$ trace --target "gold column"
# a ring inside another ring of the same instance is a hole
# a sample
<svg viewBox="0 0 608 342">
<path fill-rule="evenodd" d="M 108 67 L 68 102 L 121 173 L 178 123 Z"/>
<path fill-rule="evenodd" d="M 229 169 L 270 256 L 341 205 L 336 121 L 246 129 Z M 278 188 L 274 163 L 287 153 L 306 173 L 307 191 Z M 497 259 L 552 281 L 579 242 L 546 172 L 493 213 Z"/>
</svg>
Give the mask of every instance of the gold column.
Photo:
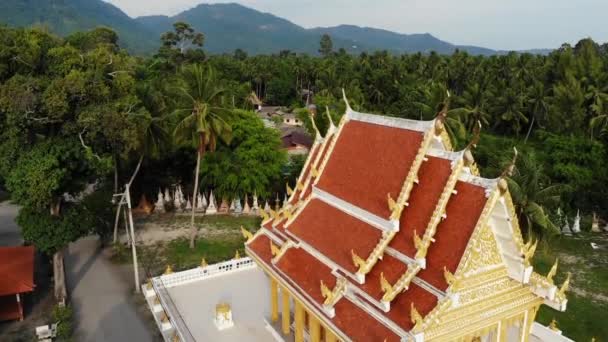
<svg viewBox="0 0 608 342">
<path fill-rule="evenodd" d="M 295 309 L 295 342 L 303 342 L 304 340 L 304 336 L 305 314 L 304 309 L 301 303 L 298 301 L 294 299 Z"/>
<path fill-rule="evenodd" d="M 528 342 L 529 340 L 529 336 L 531 331 L 531 327 L 535 319 L 536 314 L 538 310 L 538 306 L 536 306 L 529 309 L 528 308 L 527 314 L 522 325 L 522 339 L 520 339 L 524 342 Z"/>
<path fill-rule="evenodd" d="M 499 334 L 498 341 L 499 342 L 507 342 L 507 327 L 508 329 L 507 323 L 508 323 L 506 319 L 505 319 L 500 322 L 499 330 L 498 328 L 497 330 L 497 334 Z"/>
<path fill-rule="evenodd" d="M 321 334 L 320 324 L 317 318 L 312 315 L 309 315 L 309 327 L 310 341 L 313 342 L 320 342 Z"/>
<path fill-rule="evenodd" d="M 289 335 L 290 331 L 290 314 L 289 297 L 289 293 L 288 293 L 286 288 L 283 287 L 281 290 L 282 294 L 282 330 L 283 334 L 288 335 Z"/>
<path fill-rule="evenodd" d="M 277 322 L 278 320 L 278 287 L 277 282 L 275 279 L 271 278 L 270 284 L 271 288 L 271 321 L 273 322 Z"/>
<path fill-rule="evenodd" d="M 325 338 L 326 342 L 337 342 L 337 336 L 330 330 L 326 328 L 325 331 Z"/>
</svg>

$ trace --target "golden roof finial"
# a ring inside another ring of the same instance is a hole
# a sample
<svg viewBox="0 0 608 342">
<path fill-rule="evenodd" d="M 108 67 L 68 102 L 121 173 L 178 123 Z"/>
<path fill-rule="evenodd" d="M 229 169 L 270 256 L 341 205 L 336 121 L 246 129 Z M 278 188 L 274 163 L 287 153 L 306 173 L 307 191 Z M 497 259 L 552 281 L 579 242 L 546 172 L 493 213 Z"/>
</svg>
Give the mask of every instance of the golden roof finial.
<svg viewBox="0 0 608 342">
<path fill-rule="evenodd" d="M 450 94 L 448 90 L 447 92 L 447 96 L 444 102 L 443 106 L 441 110 L 437 115 L 435 122 L 434 131 L 435 129 L 435 135 L 439 135 L 444 131 L 445 127 L 445 122 L 447 118 L 449 108 L 450 98 Z"/>
<path fill-rule="evenodd" d="M 272 240 L 269 241 L 270 245 L 271 254 L 274 258 L 275 257 L 280 254 L 280 249 L 274 244 Z"/>
<path fill-rule="evenodd" d="M 316 115 L 313 114 L 313 112 L 309 111 L 309 116 L 311 123 L 312 126 L 314 131 L 315 131 L 315 134 L 321 137 L 323 137 L 322 136 L 316 124 L 315 117 Z M 316 109 L 315 110 L 316 112 Z"/>
<path fill-rule="evenodd" d="M 262 216 L 263 221 L 266 221 L 270 219 L 270 217 L 269 217 L 267 212 L 263 209 L 259 211 L 261 218 Z"/>
<path fill-rule="evenodd" d="M 330 127 L 334 127 L 335 126 L 329 110 L 329 108 L 330 107 L 326 106 L 326 113 L 325 111 L 327 118 L 328 116 L 328 122 L 329 120 Z"/>
<path fill-rule="evenodd" d="M 556 258 L 555 262 L 548 273 L 546 277 L 548 281 L 552 284 L 554 283 L 553 279 L 557 272 L 558 264 L 558 258 Z"/>
<path fill-rule="evenodd" d="M 201 261 L 201 265 L 199 265 L 203 268 L 208 266 L 208 264 L 205 258 L 206 257 L 202 257 Z"/>
<path fill-rule="evenodd" d="M 365 267 L 366 263 L 365 260 L 360 257 L 355 253 L 353 249 L 351 249 L 351 254 L 353 262 L 353 263 L 355 266 L 360 268 L 360 269 Z"/>
<path fill-rule="evenodd" d="M 423 321 L 423 317 L 421 315 L 416 309 L 413 302 L 411 304 L 411 308 L 410 315 L 411 321 L 414 325 L 413 330 L 419 330 L 421 326 Z"/>
<path fill-rule="evenodd" d="M 510 164 L 508 165 L 502 173 L 500 177 L 500 179 L 498 185 L 500 192 L 504 194 L 508 189 L 508 184 L 506 180 L 507 177 L 511 177 L 513 175 L 515 168 L 516 163 L 518 156 L 518 151 L 516 147 L 513 147 L 514 154 Z"/>
<path fill-rule="evenodd" d="M 564 297 L 566 292 L 569 290 L 569 286 L 571 277 L 571 273 L 569 271 L 567 274 L 567 277 L 563 284 L 561 286 L 557 294 L 558 297 Z"/>
<path fill-rule="evenodd" d="M 247 230 L 242 226 L 241 227 L 241 232 L 243 236 L 246 240 L 247 242 L 251 241 L 252 238 L 253 240 L 253 234 Z"/>
<path fill-rule="evenodd" d="M 393 291 L 393 287 L 388 281 L 385 277 L 383 272 L 381 272 L 380 280 L 380 284 L 382 292 L 385 293 L 390 293 Z"/>
<path fill-rule="evenodd" d="M 290 184 L 286 183 L 286 191 L 288 196 L 291 196 L 292 195 L 294 191 L 293 190 L 289 185 Z"/>
<path fill-rule="evenodd" d="M 466 166 L 470 166 L 470 165 L 474 164 L 474 158 L 472 152 L 473 149 L 476 148 L 478 143 L 480 139 L 481 126 L 481 122 L 477 120 L 477 125 L 475 125 L 473 132 L 473 137 L 472 139 L 466 147 L 463 155 L 463 159 L 465 163 Z"/>
<path fill-rule="evenodd" d="M 235 253 L 234 259 L 237 260 L 241 258 L 238 248 Z"/>
<path fill-rule="evenodd" d="M 530 244 L 532 240 L 531 240 L 523 247 L 525 248 L 524 253 L 524 261 L 525 267 L 529 267 L 531 264 L 532 257 L 533 257 L 537 247 L 538 241 L 539 240 L 535 240 L 535 241 L 532 245 L 528 245 Z"/>
<path fill-rule="evenodd" d="M 549 325 L 549 328 L 554 331 L 559 331 L 559 329 L 557 325 L 557 322 L 555 318 L 553 318 Z"/>
<path fill-rule="evenodd" d="M 333 291 L 327 287 L 325 283 L 324 283 L 322 279 L 320 282 L 320 286 L 322 297 L 325 299 L 324 304 L 324 305 L 328 305 L 333 301 L 334 297 Z"/>
<path fill-rule="evenodd" d="M 350 105 L 346 95 L 345 90 L 346 89 L 342 88 L 343 100 L 345 103 L 347 111 L 352 111 L 352 109 Z"/>
<path fill-rule="evenodd" d="M 171 265 L 167 265 L 166 269 L 165 270 L 164 275 L 172 274 L 173 273 L 173 269 L 172 269 Z"/>
<path fill-rule="evenodd" d="M 456 277 L 448 270 L 446 266 L 445 265 L 443 269 L 444 273 L 444 277 L 448 285 L 454 285 L 456 282 Z"/>
</svg>

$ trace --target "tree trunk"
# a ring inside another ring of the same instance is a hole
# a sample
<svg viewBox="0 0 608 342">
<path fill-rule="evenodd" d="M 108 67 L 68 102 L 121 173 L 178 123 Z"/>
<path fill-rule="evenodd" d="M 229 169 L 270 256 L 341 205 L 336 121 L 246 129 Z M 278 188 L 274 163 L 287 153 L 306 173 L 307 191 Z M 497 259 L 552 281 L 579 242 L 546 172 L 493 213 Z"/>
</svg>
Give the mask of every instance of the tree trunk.
<svg viewBox="0 0 608 342">
<path fill-rule="evenodd" d="M 535 117 L 533 114 L 533 118 L 530 125 L 524 141 L 524 144 L 526 144 L 531 133 L 533 126 L 535 122 Z"/>
<path fill-rule="evenodd" d="M 197 228 L 195 225 L 195 221 L 196 199 L 198 191 L 199 179 L 200 165 L 203 154 L 204 156 L 205 149 L 204 136 L 202 133 L 200 136 L 199 147 L 197 153 L 197 160 L 195 172 L 195 181 L 192 196 L 193 201 L 192 202 L 191 225 L 191 230 L 189 246 L 192 250 L 195 246 L 195 242 L 197 235 Z"/>
<path fill-rule="evenodd" d="M 117 193 L 118 191 L 118 159 L 115 155 L 114 157 L 114 193 Z"/>
<path fill-rule="evenodd" d="M 65 304 L 67 293 L 65 283 L 65 274 L 64 265 L 63 250 L 58 250 L 53 256 L 53 261 L 54 283 L 54 294 L 57 302 Z"/>
</svg>

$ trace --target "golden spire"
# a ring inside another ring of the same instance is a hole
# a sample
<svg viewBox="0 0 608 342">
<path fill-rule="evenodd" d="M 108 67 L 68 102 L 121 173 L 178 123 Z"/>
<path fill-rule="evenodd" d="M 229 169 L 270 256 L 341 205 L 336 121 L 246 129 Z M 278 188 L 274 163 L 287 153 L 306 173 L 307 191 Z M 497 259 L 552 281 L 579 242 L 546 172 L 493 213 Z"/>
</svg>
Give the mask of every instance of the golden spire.
<svg viewBox="0 0 608 342">
<path fill-rule="evenodd" d="M 208 265 L 207 261 L 206 261 L 205 257 L 202 257 L 200 266 L 203 268 L 207 267 Z"/>
<path fill-rule="evenodd" d="M 241 258 L 238 248 L 235 253 L 234 259 L 237 260 Z"/>
<path fill-rule="evenodd" d="M 450 98 L 450 94 L 448 90 L 447 92 L 447 96 L 444 102 L 442 110 L 438 113 L 436 118 L 435 121 L 434 132 L 435 130 L 435 135 L 439 135 L 444 132 L 445 126 L 445 122 L 447 118 L 449 108 Z"/>
<path fill-rule="evenodd" d="M 335 126 L 329 110 L 328 106 L 326 106 L 326 115 L 327 115 L 330 126 L 331 127 Z"/>
<path fill-rule="evenodd" d="M 548 281 L 552 284 L 554 283 L 553 280 L 553 279 L 557 272 L 558 262 L 558 258 L 556 258 L 555 262 L 548 273 L 546 277 Z"/>
<path fill-rule="evenodd" d="M 383 272 L 381 272 L 380 280 L 380 284 L 382 292 L 385 293 L 390 293 L 393 291 L 393 287 L 392 286 L 385 277 Z"/>
<path fill-rule="evenodd" d="M 290 184 L 286 183 L 286 191 L 288 196 L 291 196 L 292 195 L 294 191 L 293 190 L 289 185 Z"/>
<path fill-rule="evenodd" d="M 313 113 L 309 111 L 309 117 L 313 128 L 316 134 L 317 135 L 321 137 L 323 137 L 322 136 L 316 124 L 315 119 L 315 115 L 313 115 Z"/>
<path fill-rule="evenodd" d="M 413 330 L 419 330 L 421 326 L 423 321 L 423 317 L 421 315 L 416 309 L 413 302 L 411 304 L 411 308 L 410 315 L 411 321 L 414 325 Z"/>
<path fill-rule="evenodd" d="M 361 268 L 365 267 L 366 263 L 365 260 L 360 257 L 351 249 L 351 254 L 353 262 L 353 264 L 357 267 Z"/>
<path fill-rule="evenodd" d="M 569 288 L 569 285 L 571 277 L 571 273 L 569 272 L 567 273 L 567 277 L 566 279 L 560 288 L 557 294 L 557 297 L 564 297 L 567 290 L 568 292 Z"/>
<path fill-rule="evenodd" d="M 253 240 L 253 234 L 247 230 L 242 226 L 241 227 L 241 232 L 243 236 L 246 240 L 247 242 L 251 241 L 252 238 Z"/>
<path fill-rule="evenodd" d="M 166 269 L 165 270 L 164 275 L 172 274 L 173 272 L 171 265 L 167 265 Z"/>
<path fill-rule="evenodd" d="M 466 147 L 465 150 L 463 157 L 466 166 L 470 166 L 470 165 L 474 164 L 474 159 L 472 154 L 472 150 L 477 147 L 477 145 L 480 139 L 481 126 L 481 122 L 477 120 L 477 125 L 475 125 L 473 132 L 473 137 L 472 139 Z"/>
<path fill-rule="evenodd" d="M 498 184 L 499 190 L 504 194 L 508 189 L 508 184 L 506 180 L 507 177 L 511 177 L 513 175 L 515 168 L 516 163 L 518 156 L 518 151 L 514 146 L 513 148 L 514 154 L 510 164 L 508 165 L 502 173 Z"/>
<path fill-rule="evenodd" d="M 272 256 L 274 257 L 280 254 L 280 249 L 274 244 L 272 240 L 269 241 L 270 245 L 270 248 Z"/>
</svg>

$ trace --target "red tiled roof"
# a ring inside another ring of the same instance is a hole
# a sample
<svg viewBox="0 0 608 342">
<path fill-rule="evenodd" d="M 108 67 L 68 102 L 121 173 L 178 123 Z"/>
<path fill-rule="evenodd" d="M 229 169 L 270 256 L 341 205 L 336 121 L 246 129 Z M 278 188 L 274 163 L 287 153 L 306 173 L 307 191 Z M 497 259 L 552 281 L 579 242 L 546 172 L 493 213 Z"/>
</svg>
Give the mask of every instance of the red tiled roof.
<svg viewBox="0 0 608 342">
<path fill-rule="evenodd" d="M 451 164 L 449 160 L 428 156 L 427 161 L 423 162 L 419 170 L 419 184 L 415 185 L 408 200 L 409 206 L 404 208 L 403 212 L 400 219 L 400 230 L 392 240 L 389 246 L 413 258 L 416 252 L 413 242 L 414 229 L 421 238 L 423 236 L 439 199 L 443 191 L 451 172 Z"/>
<path fill-rule="evenodd" d="M 11 295 L 33 291 L 35 286 L 34 281 L 34 247 L 28 246 L 26 247 L 4 247 L 0 248 L 0 296 Z"/>
<path fill-rule="evenodd" d="M 413 326 L 410 313 L 412 301 L 417 311 L 424 317 L 437 305 L 438 300 L 436 296 L 417 285 L 412 282 L 408 290 L 398 295 L 391 303 L 391 310 L 385 315 L 391 320 L 407 331 L 411 330 Z"/>
<path fill-rule="evenodd" d="M 352 340 L 358 342 L 363 341 L 384 342 L 382 341 L 393 342 L 400 341 L 399 336 L 394 332 L 347 299 L 343 298 L 334 306 L 336 315 L 331 321 Z"/>
<path fill-rule="evenodd" d="M 388 282 L 392 285 L 407 271 L 408 266 L 401 261 L 389 255 L 385 254 L 382 260 L 379 260 L 369 273 L 366 276 L 364 285 L 355 284 L 360 288 L 377 300 L 381 299 L 383 295 L 380 284 L 381 273 L 383 273 Z"/>
<path fill-rule="evenodd" d="M 272 257 L 272 253 L 270 249 L 270 238 L 263 234 L 260 234 L 246 246 L 252 251 L 267 264 L 270 265 Z"/>
<path fill-rule="evenodd" d="M 329 289 L 333 289 L 336 283 L 336 278 L 331 273 L 332 270 L 313 256 L 308 253 L 302 248 L 289 248 L 274 266 L 282 271 L 286 276 L 319 304 L 323 303 L 324 299 L 321 293 L 320 286 L 321 279 L 326 284 Z"/>
<path fill-rule="evenodd" d="M 444 265 L 451 273 L 455 272 L 460 261 L 487 200 L 485 193 L 485 188 L 467 183 L 458 181 L 455 188 L 458 193 L 449 200 L 446 209 L 447 218 L 439 224 L 435 237 L 435 241 L 428 250 L 426 258 L 427 269 L 419 271 L 418 276 L 441 290 L 445 290 L 448 286 L 443 275 L 443 271 Z"/>
<path fill-rule="evenodd" d="M 317 186 L 342 199 L 384 218 L 389 218 L 390 212 L 387 203 L 387 194 L 390 193 L 393 198 L 397 198 L 424 137 L 421 132 L 361 122 L 352 120 L 344 125 L 335 146 L 330 160 L 327 164 Z"/>
<path fill-rule="evenodd" d="M 358 269 L 353 265 L 351 250 L 364 259 L 368 257 L 381 238 L 381 231 L 358 219 L 335 208 L 319 199 L 313 199 L 306 206 L 295 220 L 288 226 L 287 230 L 348 271 L 354 273 Z"/>
</svg>

